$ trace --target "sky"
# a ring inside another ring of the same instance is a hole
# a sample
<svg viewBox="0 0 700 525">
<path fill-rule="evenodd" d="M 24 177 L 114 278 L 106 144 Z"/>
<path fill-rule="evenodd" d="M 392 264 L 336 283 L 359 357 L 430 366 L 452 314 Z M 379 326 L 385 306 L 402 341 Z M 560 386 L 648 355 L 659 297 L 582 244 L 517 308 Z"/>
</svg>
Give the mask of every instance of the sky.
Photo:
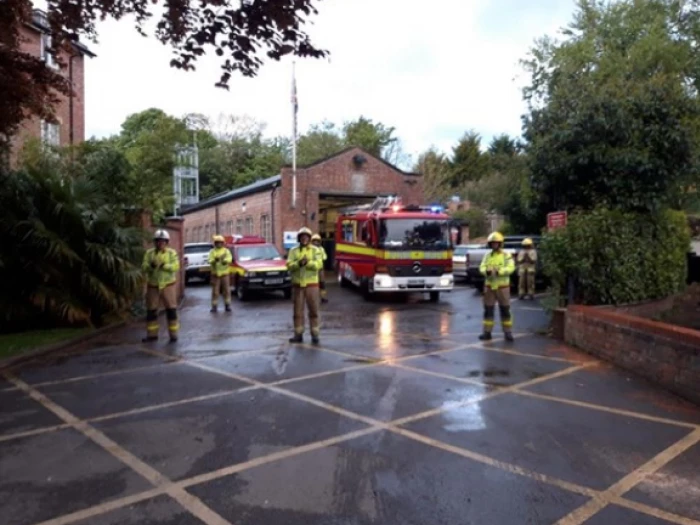
<svg viewBox="0 0 700 525">
<path fill-rule="evenodd" d="M 575 0 L 540 0 L 536 3 L 517 0 L 322 0 L 316 3 L 319 13 L 308 28 L 315 44 L 330 51 L 330 58 L 296 60 L 300 133 L 324 119 L 338 123 L 364 116 L 394 127 L 405 152 L 415 160 L 420 152 L 432 146 L 448 153 L 467 129 L 481 133 L 485 143 L 493 136 L 503 133 L 519 136 L 524 106 L 521 89 L 528 80 L 519 63 L 538 36 L 554 35 L 571 20 Z M 292 61 L 286 58 L 279 62 L 267 61 L 256 78 L 232 77 L 229 92 L 213 86 L 219 77 L 219 65 L 213 52 L 199 61 L 195 72 L 183 72 L 170 68 L 171 51 L 155 39 L 139 36 L 129 19 L 98 23 L 99 42 L 86 42 L 97 55 L 86 63 L 86 136 L 102 137 L 117 133 L 126 116 L 155 106 L 177 117 L 194 111 L 215 118 L 222 114 L 247 115 L 266 123 L 265 135 L 292 135 L 291 91 Z"/>
</svg>

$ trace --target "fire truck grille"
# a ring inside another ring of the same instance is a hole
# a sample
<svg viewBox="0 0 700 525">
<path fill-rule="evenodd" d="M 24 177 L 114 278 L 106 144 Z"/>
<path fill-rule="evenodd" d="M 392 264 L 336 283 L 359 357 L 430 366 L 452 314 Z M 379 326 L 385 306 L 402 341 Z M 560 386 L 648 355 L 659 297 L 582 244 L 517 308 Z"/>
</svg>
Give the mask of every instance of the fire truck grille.
<svg viewBox="0 0 700 525">
<path fill-rule="evenodd" d="M 388 267 L 389 273 L 392 277 L 416 277 L 441 276 L 444 272 L 444 267 L 440 265 L 434 265 L 422 264 L 418 265 L 414 263 L 410 265 L 402 265 L 390 266 Z"/>
</svg>

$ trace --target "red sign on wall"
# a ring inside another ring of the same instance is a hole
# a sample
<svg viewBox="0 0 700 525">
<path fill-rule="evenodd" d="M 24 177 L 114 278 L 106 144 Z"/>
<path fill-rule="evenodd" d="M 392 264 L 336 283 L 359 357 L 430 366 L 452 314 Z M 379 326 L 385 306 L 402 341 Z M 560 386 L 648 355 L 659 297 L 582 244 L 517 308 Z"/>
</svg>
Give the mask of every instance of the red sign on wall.
<svg viewBox="0 0 700 525">
<path fill-rule="evenodd" d="M 559 212 L 552 212 L 547 215 L 547 226 L 549 231 L 565 227 L 567 223 L 567 211 L 561 211 Z"/>
</svg>

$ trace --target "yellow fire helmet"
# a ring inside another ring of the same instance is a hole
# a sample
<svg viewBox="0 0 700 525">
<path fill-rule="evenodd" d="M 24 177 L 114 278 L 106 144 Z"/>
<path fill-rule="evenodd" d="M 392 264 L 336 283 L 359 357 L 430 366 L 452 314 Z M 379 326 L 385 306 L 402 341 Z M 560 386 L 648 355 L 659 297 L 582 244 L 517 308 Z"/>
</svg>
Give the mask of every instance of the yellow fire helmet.
<svg viewBox="0 0 700 525">
<path fill-rule="evenodd" d="M 309 228 L 305 227 L 303 227 L 298 231 L 297 238 L 299 242 L 302 235 L 307 235 L 310 239 L 312 236 L 312 232 Z"/>
<path fill-rule="evenodd" d="M 321 236 L 317 233 L 315 234 L 313 234 L 311 238 L 311 242 L 315 242 L 316 241 L 321 242 Z"/>
<path fill-rule="evenodd" d="M 531 238 L 525 238 L 522 242 L 522 246 L 533 246 L 533 242 Z"/>
<path fill-rule="evenodd" d="M 224 237 L 221 235 L 214 235 L 213 238 L 213 242 L 215 243 L 219 242 L 224 243 L 225 241 Z"/>
<path fill-rule="evenodd" d="M 499 232 L 493 232 L 488 236 L 487 241 L 489 244 L 493 242 L 503 243 L 504 241 L 504 236 Z"/>
</svg>

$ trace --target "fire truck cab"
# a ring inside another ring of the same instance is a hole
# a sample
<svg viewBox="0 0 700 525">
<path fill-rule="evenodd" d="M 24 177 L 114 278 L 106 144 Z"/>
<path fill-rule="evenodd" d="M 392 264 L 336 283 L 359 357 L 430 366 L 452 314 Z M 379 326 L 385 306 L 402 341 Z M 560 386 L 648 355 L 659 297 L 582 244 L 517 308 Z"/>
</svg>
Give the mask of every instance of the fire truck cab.
<svg viewBox="0 0 700 525">
<path fill-rule="evenodd" d="M 346 286 L 350 283 L 361 288 L 367 299 L 380 292 L 429 292 L 431 302 L 439 301 L 440 292 L 452 291 L 454 283 L 452 261 L 451 218 L 438 207 L 405 206 L 395 197 L 378 198 L 373 204 L 345 210 L 337 218 L 335 236 L 335 265 L 340 286 Z"/>
</svg>

